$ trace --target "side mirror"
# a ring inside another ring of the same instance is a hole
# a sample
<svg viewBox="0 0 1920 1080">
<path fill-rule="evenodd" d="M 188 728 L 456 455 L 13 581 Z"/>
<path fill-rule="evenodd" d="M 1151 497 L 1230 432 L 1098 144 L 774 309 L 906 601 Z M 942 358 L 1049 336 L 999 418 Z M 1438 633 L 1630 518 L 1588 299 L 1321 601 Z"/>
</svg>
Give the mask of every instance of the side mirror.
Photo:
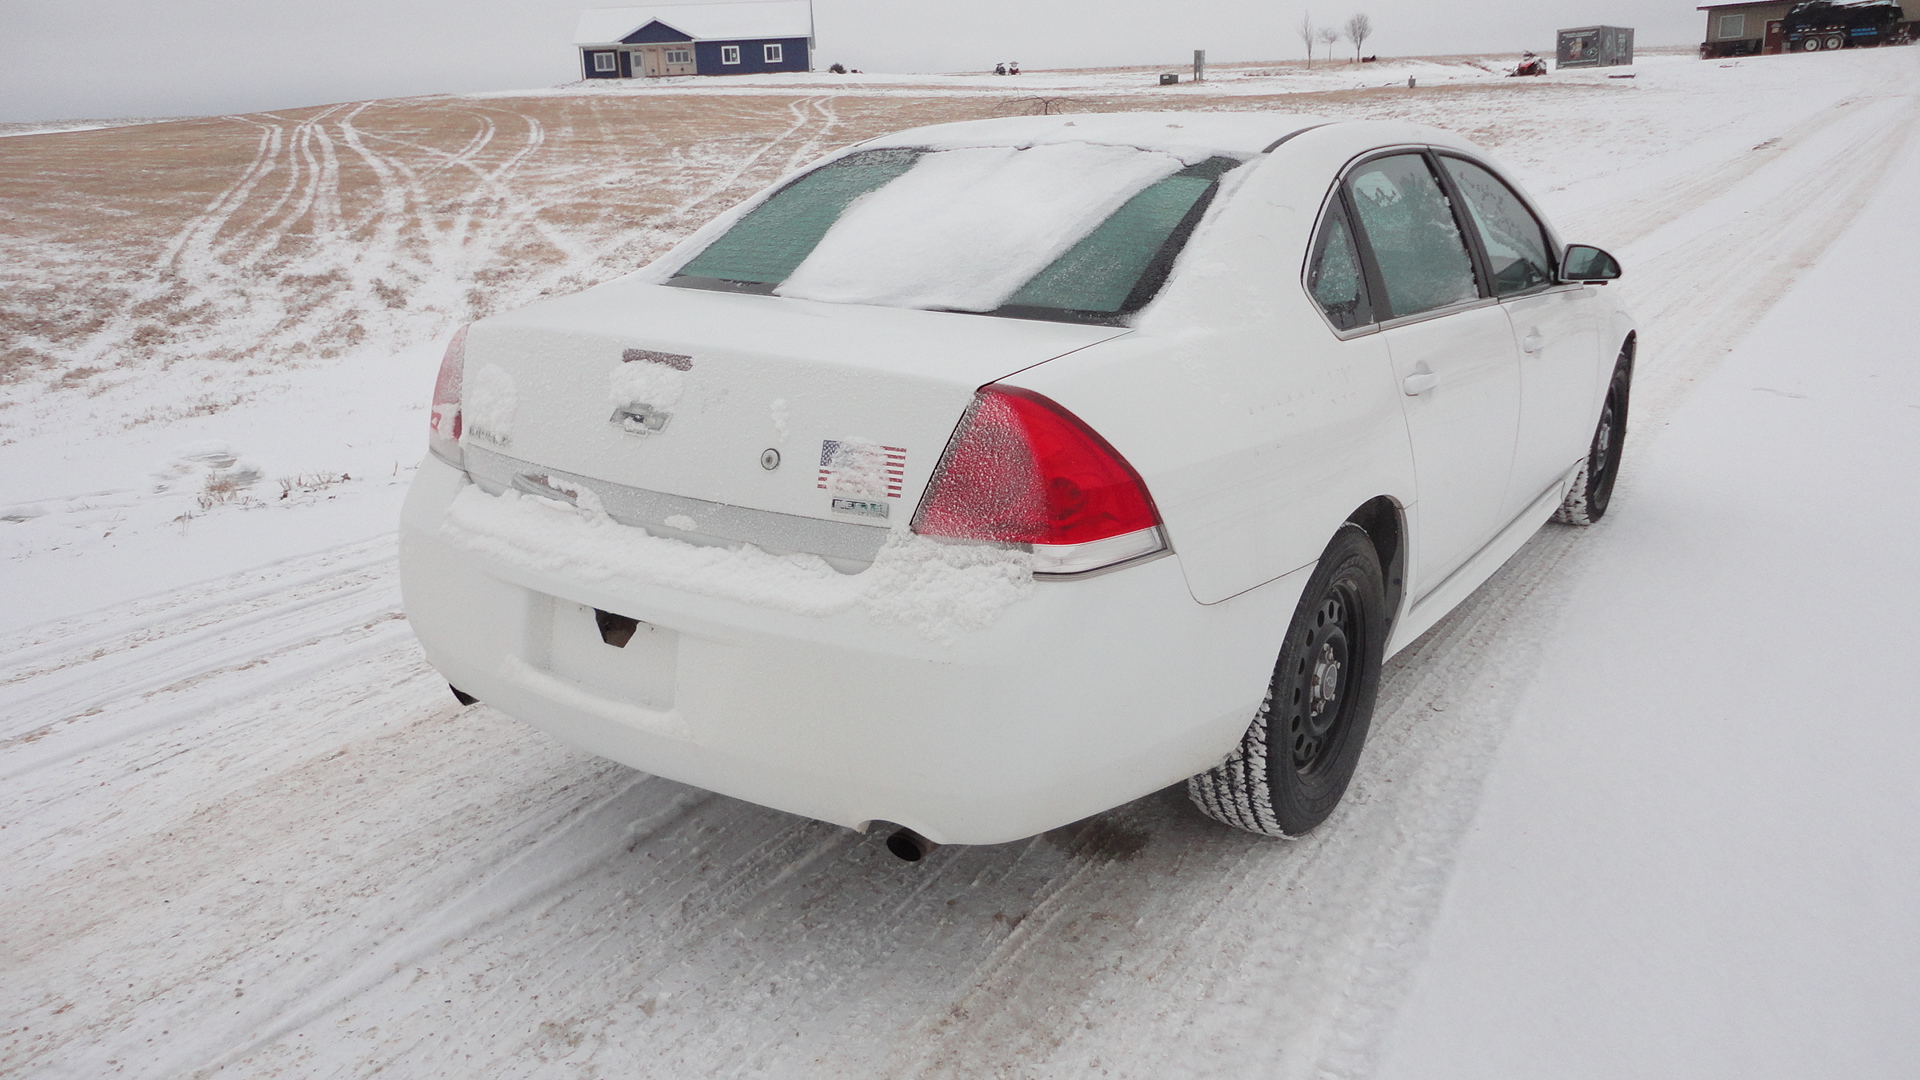
<svg viewBox="0 0 1920 1080">
<path fill-rule="evenodd" d="M 1562 282 L 1603 283 L 1622 277 L 1622 270 L 1617 260 L 1605 251 L 1588 245 L 1569 245 L 1565 250 L 1561 261 L 1559 277 Z"/>
</svg>

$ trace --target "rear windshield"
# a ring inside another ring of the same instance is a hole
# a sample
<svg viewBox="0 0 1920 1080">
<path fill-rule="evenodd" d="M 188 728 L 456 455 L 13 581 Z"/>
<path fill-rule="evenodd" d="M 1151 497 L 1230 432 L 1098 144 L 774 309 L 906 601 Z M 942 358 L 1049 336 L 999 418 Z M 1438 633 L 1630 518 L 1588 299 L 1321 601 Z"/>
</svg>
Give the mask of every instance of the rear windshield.
<svg viewBox="0 0 1920 1080">
<path fill-rule="evenodd" d="M 685 264 L 669 282 L 678 286 L 764 293 L 831 301 L 984 313 L 1012 317 L 1112 323 L 1147 304 L 1164 282 L 1173 262 L 1218 190 L 1219 178 L 1242 161 L 1221 155 L 1190 165 L 1168 154 L 1131 148 L 1071 143 L 1024 148 L 888 149 L 855 153 L 799 177 L 754 208 Z"/>
</svg>

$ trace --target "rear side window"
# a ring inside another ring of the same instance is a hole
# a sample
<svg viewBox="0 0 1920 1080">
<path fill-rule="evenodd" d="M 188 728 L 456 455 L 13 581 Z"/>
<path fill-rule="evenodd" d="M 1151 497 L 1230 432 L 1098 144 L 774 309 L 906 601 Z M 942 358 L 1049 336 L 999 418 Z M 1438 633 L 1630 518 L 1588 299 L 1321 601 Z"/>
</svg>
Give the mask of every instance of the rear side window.
<svg viewBox="0 0 1920 1080">
<path fill-rule="evenodd" d="M 1348 189 L 1362 234 L 1372 251 L 1386 295 L 1384 299 L 1392 317 L 1408 316 L 1479 298 L 1480 294 L 1472 260 L 1448 199 L 1424 154 L 1400 154 L 1365 163 L 1350 176 Z"/>
<path fill-rule="evenodd" d="M 1442 156 L 1441 162 L 1467 205 L 1487 255 L 1496 295 L 1510 295 L 1555 282 L 1555 275 L 1544 228 L 1512 190 L 1492 173 L 1476 164 L 1461 159 Z"/>
<path fill-rule="evenodd" d="M 1335 327 L 1344 330 L 1357 328 L 1373 321 L 1358 249 L 1343 205 L 1337 198 L 1322 223 L 1307 274 L 1307 288 Z"/>
</svg>

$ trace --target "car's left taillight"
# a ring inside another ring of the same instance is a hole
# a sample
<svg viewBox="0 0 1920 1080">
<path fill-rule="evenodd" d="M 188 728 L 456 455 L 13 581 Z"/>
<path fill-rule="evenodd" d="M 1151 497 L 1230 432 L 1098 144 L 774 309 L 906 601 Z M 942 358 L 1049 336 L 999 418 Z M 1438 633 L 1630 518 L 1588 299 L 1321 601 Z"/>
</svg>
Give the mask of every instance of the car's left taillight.
<svg viewBox="0 0 1920 1080">
<path fill-rule="evenodd" d="M 1115 568 L 1166 552 L 1169 548 L 1160 516 L 1141 477 L 1113 446 L 1073 414 L 1046 397 L 1020 388 L 996 384 L 982 388 L 965 414 L 928 487 L 912 526 L 913 532 L 928 536 L 1018 545 L 1033 552 L 1033 571 L 1038 576 L 1067 577 Z"/>
<path fill-rule="evenodd" d="M 430 420 L 429 449 L 433 454 L 454 467 L 464 470 L 464 454 L 460 442 L 462 431 L 461 396 L 465 356 L 466 325 L 457 330 L 448 344 L 438 374 L 433 394 Z"/>
</svg>

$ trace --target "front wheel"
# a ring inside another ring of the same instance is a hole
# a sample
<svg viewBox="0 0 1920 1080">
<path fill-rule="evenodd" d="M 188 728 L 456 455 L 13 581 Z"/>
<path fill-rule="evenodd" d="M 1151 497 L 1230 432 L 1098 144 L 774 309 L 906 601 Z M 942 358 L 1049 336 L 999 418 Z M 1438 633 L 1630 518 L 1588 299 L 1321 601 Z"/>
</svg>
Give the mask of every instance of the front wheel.
<svg viewBox="0 0 1920 1080">
<path fill-rule="evenodd" d="M 1555 520 L 1565 524 L 1585 526 L 1595 523 L 1606 513 L 1616 480 L 1625 440 L 1631 370 L 1624 355 L 1616 365 L 1588 455 L 1583 459 L 1560 509 L 1555 513 Z"/>
<path fill-rule="evenodd" d="M 1354 772 L 1369 726 L 1383 657 L 1388 614 L 1379 557 L 1366 531 L 1349 523 L 1338 532 L 1317 565 L 1289 627 L 1262 705 L 1238 748 L 1222 764 L 1189 780 L 1189 797 L 1202 812 L 1227 825 L 1268 836 L 1297 837 L 1322 823 L 1338 804 Z"/>
</svg>

